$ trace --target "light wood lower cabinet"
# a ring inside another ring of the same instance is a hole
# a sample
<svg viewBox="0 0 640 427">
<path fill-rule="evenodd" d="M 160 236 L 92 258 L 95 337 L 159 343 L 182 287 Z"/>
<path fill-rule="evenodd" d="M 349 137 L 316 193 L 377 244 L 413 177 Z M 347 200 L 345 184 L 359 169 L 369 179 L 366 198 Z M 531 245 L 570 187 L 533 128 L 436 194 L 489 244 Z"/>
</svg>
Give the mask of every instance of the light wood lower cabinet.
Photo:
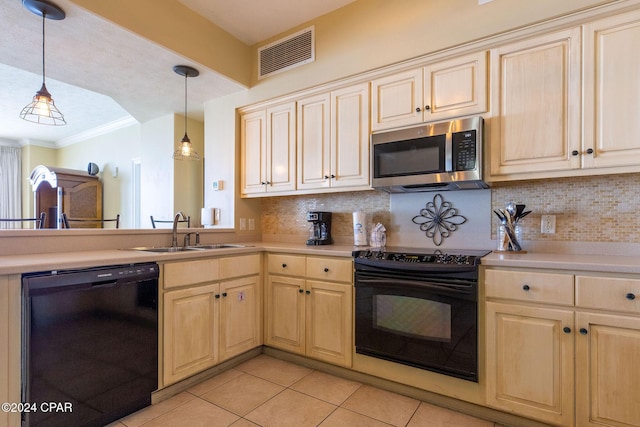
<svg viewBox="0 0 640 427">
<path fill-rule="evenodd" d="M 350 367 L 352 360 L 352 303 L 353 299 L 352 272 L 352 260 L 326 257 L 309 257 L 294 255 L 269 254 L 266 296 L 266 344 L 278 348 L 295 353 L 304 355 L 335 364 Z M 301 276 L 301 266 L 305 266 Z"/>
<path fill-rule="evenodd" d="M 261 295 L 260 254 L 238 256 L 169 263 L 163 265 L 163 321 L 163 386 L 170 385 L 262 344 L 261 323 Z"/>
<path fill-rule="evenodd" d="M 563 273 L 549 273 L 527 270 L 488 268 L 485 273 L 487 405 L 557 426 L 640 426 L 640 297 L 640 277 L 628 275 L 575 275 Z"/>
<path fill-rule="evenodd" d="M 21 403 L 21 374 L 20 370 L 21 358 L 21 300 L 22 296 L 21 289 L 21 276 L 16 274 L 0 276 L 0 403 Z M 0 411 L 0 426 L 15 427 L 21 426 L 21 412 Z"/>
</svg>

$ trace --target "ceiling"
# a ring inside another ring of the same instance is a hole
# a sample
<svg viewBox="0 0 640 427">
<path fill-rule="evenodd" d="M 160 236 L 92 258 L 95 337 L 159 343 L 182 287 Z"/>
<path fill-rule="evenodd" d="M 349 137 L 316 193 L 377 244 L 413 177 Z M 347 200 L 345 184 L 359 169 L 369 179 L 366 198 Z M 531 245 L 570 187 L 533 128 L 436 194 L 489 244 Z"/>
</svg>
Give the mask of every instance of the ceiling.
<svg viewBox="0 0 640 427">
<path fill-rule="evenodd" d="M 134 120 L 145 122 L 168 114 L 184 112 L 184 78 L 173 72 L 173 65 L 184 64 L 196 67 L 200 72 L 200 77 L 188 79 L 188 117 L 204 120 L 204 102 L 241 90 L 245 87 L 195 62 L 82 9 L 69 0 L 54 0 L 66 12 L 66 18 L 60 21 L 46 20 L 46 85 L 60 111 L 65 115 L 66 126 L 45 126 L 24 121 L 18 117 L 20 110 L 29 103 L 42 84 L 42 18 L 28 11 L 19 0 L 3 0 L 0 4 L 3 36 L 0 40 L 0 142 L 45 141 L 63 145 L 95 130 Z M 252 45 L 350 3 L 355 0 L 177 0 L 233 35 L 247 45 Z"/>
</svg>

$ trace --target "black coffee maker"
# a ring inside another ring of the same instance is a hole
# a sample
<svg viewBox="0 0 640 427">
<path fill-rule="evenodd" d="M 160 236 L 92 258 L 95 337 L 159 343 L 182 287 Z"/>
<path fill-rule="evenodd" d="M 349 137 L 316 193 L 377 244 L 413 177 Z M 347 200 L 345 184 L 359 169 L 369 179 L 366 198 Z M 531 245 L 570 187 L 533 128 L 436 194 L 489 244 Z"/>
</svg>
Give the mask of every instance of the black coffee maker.
<svg viewBox="0 0 640 427">
<path fill-rule="evenodd" d="M 333 243 L 331 236 L 331 212 L 312 211 L 307 213 L 307 221 L 312 223 L 309 228 L 309 238 L 306 242 L 307 245 L 327 245 Z"/>
</svg>

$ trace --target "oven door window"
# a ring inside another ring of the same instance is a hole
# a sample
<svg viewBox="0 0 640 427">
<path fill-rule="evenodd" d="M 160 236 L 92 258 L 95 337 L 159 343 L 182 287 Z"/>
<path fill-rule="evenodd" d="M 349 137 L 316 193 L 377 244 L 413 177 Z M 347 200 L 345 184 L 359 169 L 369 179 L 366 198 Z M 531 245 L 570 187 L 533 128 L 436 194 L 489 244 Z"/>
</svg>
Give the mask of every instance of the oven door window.
<svg viewBox="0 0 640 427">
<path fill-rule="evenodd" d="M 394 295 L 375 295 L 373 302 L 373 328 L 387 332 L 408 337 L 434 341 L 451 342 L 451 305 L 440 302 L 425 299 Z"/>
</svg>

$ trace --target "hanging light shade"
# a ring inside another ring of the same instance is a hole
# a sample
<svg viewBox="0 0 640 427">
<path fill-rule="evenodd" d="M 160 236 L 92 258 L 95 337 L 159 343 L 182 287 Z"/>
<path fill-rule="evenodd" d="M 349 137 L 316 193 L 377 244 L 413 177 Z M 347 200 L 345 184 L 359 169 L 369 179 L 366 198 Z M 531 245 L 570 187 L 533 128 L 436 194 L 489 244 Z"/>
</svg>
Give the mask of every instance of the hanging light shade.
<svg viewBox="0 0 640 427">
<path fill-rule="evenodd" d="M 59 126 L 66 124 L 63 114 L 59 111 L 45 85 L 45 23 L 46 19 L 61 20 L 66 16 L 63 10 L 56 5 L 43 0 L 23 0 L 23 5 L 31 12 L 42 17 L 42 85 L 40 89 L 34 97 L 32 102 L 22 109 L 20 116 L 22 119 L 40 124 Z"/>
<path fill-rule="evenodd" d="M 200 160 L 200 156 L 193 148 L 187 133 L 187 77 L 197 77 L 199 74 L 198 70 L 192 67 L 184 65 L 178 65 L 173 68 L 175 73 L 185 77 L 185 108 L 184 117 L 185 125 L 184 123 L 185 132 L 184 136 L 178 144 L 178 148 L 173 152 L 173 158 L 177 160 Z"/>
</svg>

